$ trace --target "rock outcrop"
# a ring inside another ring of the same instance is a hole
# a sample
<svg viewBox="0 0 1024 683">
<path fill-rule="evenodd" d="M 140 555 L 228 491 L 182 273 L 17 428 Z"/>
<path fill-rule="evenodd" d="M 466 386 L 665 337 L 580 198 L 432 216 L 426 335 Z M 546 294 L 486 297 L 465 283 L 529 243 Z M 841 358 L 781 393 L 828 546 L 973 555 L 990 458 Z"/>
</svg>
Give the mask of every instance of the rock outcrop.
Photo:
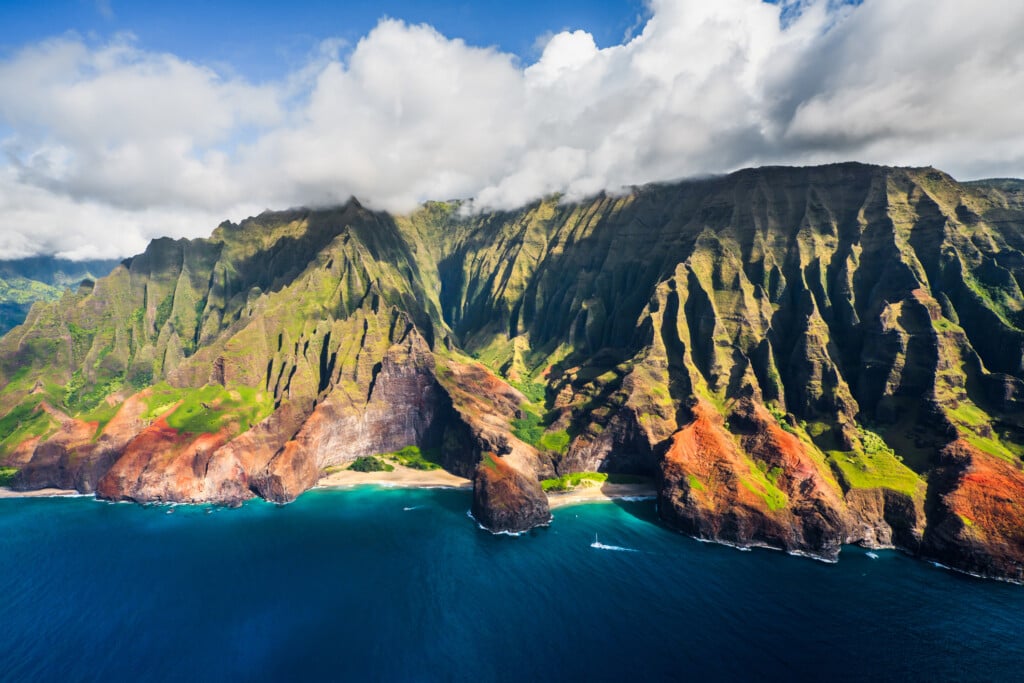
<svg viewBox="0 0 1024 683">
<path fill-rule="evenodd" d="M 495 532 L 517 533 L 548 524 L 552 518 L 547 499 L 536 478 L 523 473 L 500 456 L 487 452 L 476 469 L 474 479 L 472 513 L 475 519 L 484 527 Z"/>
<path fill-rule="evenodd" d="M 933 473 L 934 481 L 929 493 L 929 522 L 923 540 L 924 550 L 927 555 L 947 565 L 984 576 L 992 576 L 1024 581 L 1024 504 L 1020 495 L 1024 488 L 1024 475 L 1019 464 L 989 457 L 964 440 L 958 440 L 942 450 L 940 467 Z"/>
</svg>

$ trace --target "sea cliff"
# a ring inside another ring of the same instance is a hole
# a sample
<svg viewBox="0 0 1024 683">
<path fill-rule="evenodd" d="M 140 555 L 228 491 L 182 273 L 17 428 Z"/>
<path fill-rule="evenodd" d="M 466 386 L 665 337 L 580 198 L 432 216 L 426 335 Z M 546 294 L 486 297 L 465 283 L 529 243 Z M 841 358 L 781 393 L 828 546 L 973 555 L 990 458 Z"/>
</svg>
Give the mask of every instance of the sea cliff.
<svg viewBox="0 0 1024 683">
<path fill-rule="evenodd" d="M 332 209 L 273 212 L 217 228 L 208 240 L 158 240 L 90 287 L 33 307 L 25 323 L 0 339 L 0 466 L 15 489 L 70 488 L 111 500 L 237 503 L 255 495 L 286 503 L 314 485 L 327 469 L 415 445 L 450 472 L 475 480 L 474 516 L 492 530 L 517 531 L 550 521 L 540 482 L 588 471 L 655 478 L 661 514 L 669 525 L 700 538 L 834 558 L 843 543 L 896 547 L 981 575 L 1024 581 L 1024 182 L 960 183 L 938 170 L 842 164 L 809 168 L 762 168 L 696 181 L 651 185 L 571 204 L 552 197 L 512 212 L 473 212 L 457 202 L 430 203 L 406 217 L 371 211 L 354 201 Z"/>
</svg>

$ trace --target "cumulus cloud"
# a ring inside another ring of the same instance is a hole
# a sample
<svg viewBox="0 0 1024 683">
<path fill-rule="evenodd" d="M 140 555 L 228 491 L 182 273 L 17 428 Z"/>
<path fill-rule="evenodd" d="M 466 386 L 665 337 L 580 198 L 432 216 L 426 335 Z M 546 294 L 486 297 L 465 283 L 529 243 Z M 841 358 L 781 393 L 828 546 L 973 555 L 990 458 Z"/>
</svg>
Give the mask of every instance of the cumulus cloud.
<svg viewBox="0 0 1024 683">
<path fill-rule="evenodd" d="M 785 0 L 777 5 L 751 0 L 649 0 L 649 21 L 621 44 L 602 49 L 582 30 L 551 35 L 535 62 L 528 64 L 495 49 L 474 47 L 424 26 L 386 19 L 353 47 L 327 40 L 303 67 L 278 82 L 254 83 L 169 54 L 150 53 L 126 35 L 99 46 L 68 36 L 26 47 L 0 63 L 0 257 L 49 252 L 81 257 L 133 254 L 153 235 L 202 236 L 224 217 L 236 219 L 265 207 L 330 204 L 354 195 L 373 206 L 402 212 L 429 198 L 468 197 L 479 207 L 510 207 L 555 191 L 577 198 L 600 190 L 768 163 L 812 163 L 850 159 L 891 164 L 936 165 L 962 177 L 1024 174 L 1024 62 L 1024 4 L 994 0 L 967 5 L 956 0 L 867 0 L 855 6 L 830 0 Z"/>
</svg>

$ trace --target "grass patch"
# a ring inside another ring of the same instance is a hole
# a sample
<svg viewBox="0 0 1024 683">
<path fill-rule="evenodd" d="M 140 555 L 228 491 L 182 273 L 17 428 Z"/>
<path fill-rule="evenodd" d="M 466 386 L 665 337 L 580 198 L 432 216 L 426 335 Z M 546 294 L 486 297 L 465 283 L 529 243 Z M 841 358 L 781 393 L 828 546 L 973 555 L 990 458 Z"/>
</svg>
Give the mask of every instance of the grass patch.
<svg viewBox="0 0 1024 683">
<path fill-rule="evenodd" d="M 509 384 L 519 391 L 526 397 L 529 402 L 539 405 L 544 405 L 546 398 L 546 387 L 544 384 L 531 381 L 519 382 L 510 381 Z"/>
<path fill-rule="evenodd" d="M 767 404 L 767 409 L 782 429 L 794 435 L 799 436 L 798 432 L 788 421 L 786 413 L 773 404 Z"/>
<path fill-rule="evenodd" d="M 541 484 L 543 491 L 562 492 L 570 491 L 580 486 L 588 487 L 603 484 L 608 480 L 608 474 L 599 472 L 579 472 L 565 475 L 558 478 L 541 480 Z"/>
<path fill-rule="evenodd" d="M 848 487 L 861 489 L 884 488 L 900 492 L 912 497 L 916 495 L 922 482 L 916 473 L 904 464 L 895 453 L 878 434 L 865 429 L 859 429 L 864 451 L 827 451 L 826 455 L 830 465 L 837 469 Z"/>
<path fill-rule="evenodd" d="M 544 427 L 542 417 L 530 409 L 524 409 L 524 417 L 520 418 L 516 418 L 511 421 L 512 433 L 521 440 L 531 445 L 536 445 L 544 434 Z"/>
<path fill-rule="evenodd" d="M 416 446 L 407 446 L 394 453 L 387 454 L 382 457 L 395 461 L 400 465 L 414 469 L 427 471 L 438 470 L 442 468 L 436 461 L 440 458 L 440 453 L 438 449 L 430 449 L 423 451 Z"/>
<path fill-rule="evenodd" d="M 567 451 L 571 438 L 567 430 L 560 430 L 548 433 L 542 417 L 526 406 L 523 411 L 524 417 L 513 419 L 510 424 L 512 433 L 522 441 L 542 451 L 553 452 L 563 454 Z"/>
<path fill-rule="evenodd" d="M 571 440 L 570 436 L 566 430 L 561 430 L 553 432 L 548 432 L 543 434 L 536 444 L 539 449 L 563 454 L 567 451 Z"/>
<path fill-rule="evenodd" d="M 974 447 L 988 454 L 1014 464 L 1018 464 L 1019 460 L 1017 456 L 1000 443 L 997 438 L 989 438 L 981 436 L 969 430 L 963 430 L 959 433 Z"/>
<path fill-rule="evenodd" d="M 203 433 L 214 433 L 233 423 L 238 423 L 238 433 L 245 432 L 269 414 L 273 408 L 272 394 L 248 387 L 240 387 L 229 389 L 219 385 L 208 385 L 200 389 L 177 389 L 165 384 L 154 386 L 154 391 L 147 401 L 147 410 L 142 419 L 153 420 L 169 410 L 177 403 L 182 403 L 167 419 L 168 425 L 181 432 L 196 434 Z"/>
<path fill-rule="evenodd" d="M 6 487 L 11 485 L 15 476 L 19 470 L 18 468 L 8 467 L 0 467 L 0 486 Z"/>
<path fill-rule="evenodd" d="M 364 456 L 356 458 L 347 468 L 353 471 L 368 473 L 369 472 L 389 472 L 394 470 L 394 466 L 384 461 L 380 458 L 376 456 Z"/>
<path fill-rule="evenodd" d="M 169 319 L 173 308 L 173 293 L 167 295 L 158 305 L 155 315 L 154 328 L 157 336 Z"/>
<path fill-rule="evenodd" d="M 761 497 L 771 511 L 775 511 L 783 509 L 788 505 L 788 498 L 785 493 L 781 491 L 766 481 L 760 481 L 755 476 L 755 483 L 745 478 L 741 478 L 741 484 L 750 491 Z"/>
<path fill-rule="evenodd" d="M 0 420 L 0 454 L 7 454 L 26 440 L 36 437 L 44 437 L 56 431 L 59 425 L 51 416 L 39 407 L 43 397 L 37 396 L 30 396 L 23 402 L 14 407 L 11 411 Z"/>
<path fill-rule="evenodd" d="M 972 403 L 964 402 L 960 402 L 955 409 L 946 408 L 946 414 L 962 425 L 972 427 L 976 427 L 990 424 L 991 420 L 990 416 Z"/>
<path fill-rule="evenodd" d="M 818 421 L 801 422 L 801 426 L 816 445 L 827 450 L 829 446 L 835 447 L 836 442 L 834 431 L 831 425 L 827 423 Z"/>
<path fill-rule="evenodd" d="M 977 432 L 981 431 L 991 433 L 990 426 L 993 420 L 986 412 L 972 403 L 966 402 L 961 402 L 954 408 L 946 408 L 947 415 L 962 428 L 958 430 L 963 438 L 976 448 L 988 454 L 1015 464 L 1019 461 L 1018 456 L 1006 447 L 994 433 L 990 436 L 983 436 Z"/>
<path fill-rule="evenodd" d="M 161 383 L 153 387 L 153 391 L 149 397 L 145 399 L 146 406 L 146 410 L 141 417 L 145 421 L 150 421 L 155 419 L 170 410 L 173 406 L 184 398 L 187 390 L 179 389 L 171 387 L 165 383 Z"/>
<path fill-rule="evenodd" d="M 756 464 L 758 468 L 765 476 L 771 484 L 777 488 L 779 485 L 779 480 L 784 470 L 779 466 L 769 468 L 767 464 L 763 461 L 757 459 Z"/>
<path fill-rule="evenodd" d="M 8 414 L 0 418 L 0 441 L 5 440 L 24 424 L 32 420 L 36 417 L 40 402 L 39 398 L 30 396 L 23 402 L 14 407 Z"/>
<path fill-rule="evenodd" d="M 706 491 L 706 488 L 702 482 L 694 475 L 690 474 L 687 479 L 690 488 L 694 490 L 701 491 Z"/>
<path fill-rule="evenodd" d="M 92 410 L 98 407 L 106 397 L 122 388 L 123 384 L 123 375 L 116 376 L 90 386 L 87 384 L 81 369 L 75 371 L 65 389 L 64 404 L 72 414 L 77 414 Z"/>
<path fill-rule="evenodd" d="M 105 401 L 101 401 L 96 407 L 89 411 L 78 416 L 82 420 L 86 422 L 94 422 L 98 423 L 96 434 L 97 439 L 106 426 L 113 418 L 121 408 L 122 403 L 118 402 L 111 405 Z"/>
<path fill-rule="evenodd" d="M 750 468 L 751 477 L 740 477 L 741 484 L 750 491 L 761 497 L 772 512 L 788 507 L 788 496 L 777 487 L 776 483 L 781 472 L 779 469 L 774 475 L 774 479 L 768 472 L 775 472 L 778 468 L 768 469 L 766 463 L 759 461 L 754 461 L 748 458 L 748 462 L 752 464 Z"/>
</svg>

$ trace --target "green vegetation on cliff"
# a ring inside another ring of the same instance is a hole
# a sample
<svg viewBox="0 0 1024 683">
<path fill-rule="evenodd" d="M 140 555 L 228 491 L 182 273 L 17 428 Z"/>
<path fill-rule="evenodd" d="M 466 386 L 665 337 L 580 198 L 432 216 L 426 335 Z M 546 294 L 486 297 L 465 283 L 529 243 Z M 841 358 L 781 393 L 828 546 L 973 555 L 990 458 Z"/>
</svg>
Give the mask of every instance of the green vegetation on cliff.
<svg viewBox="0 0 1024 683">
<path fill-rule="evenodd" d="M 18 471 L 18 468 L 6 467 L 0 467 L 0 486 L 6 487 L 10 485 Z"/>
<path fill-rule="evenodd" d="M 117 265 L 117 261 L 91 261 L 75 262 L 49 257 L 35 257 L 22 259 L 0 261 L 0 336 L 23 322 L 32 305 L 37 302 L 56 302 L 69 289 L 76 289 L 83 280 L 90 282 L 107 274 Z"/>
<path fill-rule="evenodd" d="M 144 420 L 151 421 L 174 409 L 166 416 L 167 424 L 178 431 L 192 434 L 213 433 L 230 426 L 235 434 L 243 433 L 269 414 L 273 407 L 269 395 L 265 392 L 245 386 L 230 389 L 217 385 L 209 385 L 196 389 L 182 389 L 161 384 L 154 387 L 146 402 L 147 410 L 143 415 Z"/>
<path fill-rule="evenodd" d="M 33 396 L 16 406 L 0 420 L 0 456 L 6 455 L 19 445 L 30 439 L 47 436 L 55 432 L 59 425 L 50 414 L 45 411 L 42 405 L 44 398 L 40 396 Z"/>
<path fill-rule="evenodd" d="M 923 482 L 917 474 L 902 463 L 900 458 L 886 443 L 881 436 L 869 430 L 860 428 L 858 432 L 861 440 L 862 448 L 848 451 L 829 451 L 827 455 L 830 463 L 839 470 L 841 478 L 847 486 L 860 489 L 887 488 L 915 497 L 920 493 Z"/>
<path fill-rule="evenodd" d="M 608 480 L 608 474 L 600 472 L 578 472 L 551 479 L 545 479 L 541 481 L 541 485 L 544 491 L 553 492 L 561 492 L 570 491 L 578 487 L 585 486 L 598 486 L 604 483 Z"/>
<path fill-rule="evenodd" d="M 712 535 L 719 527 L 699 525 L 741 499 L 755 529 L 801 530 L 810 510 L 824 510 L 831 539 L 849 518 L 848 502 L 895 490 L 921 503 L 925 486 L 965 486 L 949 470 L 989 458 L 1013 491 L 1024 446 L 1024 208 L 1004 183 L 961 184 L 939 171 L 840 164 L 811 168 L 765 168 L 681 183 L 648 185 L 617 197 L 603 194 L 576 203 L 547 198 L 513 211 L 472 213 L 453 203 L 431 203 L 404 217 L 370 211 L 353 201 L 332 209 L 268 212 L 237 224 L 223 223 L 208 240 L 159 240 L 91 285 L 35 306 L 23 325 L 0 339 L 0 450 L 4 458 L 32 437 L 52 438 L 67 418 L 98 423 L 98 441 L 119 408 L 144 388 L 145 410 L 133 428 L 140 429 L 162 416 L 181 434 L 239 437 L 279 470 L 246 474 L 273 493 L 284 489 L 281 472 L 299 472 L 306 487 L 324 461 L 306 451 L 349 448 L 341 433 L 359 433 L 360 454 L 414 445 L 381 458 L 414 467 L 444 466 L 469 475 L 488 449 L 535 479 L 560 473 L 625 472 L 658 477 L 682 521 Z M 961 513 L 997 537 L 1000 514 Z M 945 506 L 956 498 L 936 489 Z"/>
<path fill-rule="evenodd" d="M 349 465 L 348 469 L 354 471 L 367 473 L 370 472 L 389 472 L 394 470 L 394 466 L 375 456 L 362 456 L 357 458 Z"/>
<path fill-rule="evenodd" d="M 441 467 L 437 462 L 440 456 L 438 449 L 429 449 L 422 451 L 418 446 L 407 446 L 396 452 L 385 455 L 380 457 L 392 460 L 401 465 L 409 468 L 428 471 L 441 469 Z"/>
<path fill-rule="evenodd" d="M 528 444 L 542 451 L 564 454 L 571 440 L 569 433 L 565 429 L 550 431 L 543 418 L 536 412 L 532 406 L 527 404 L 522 407 L 522 417 L 513 419 L 510 423 L 512 433 L 518 438 Z"/>
</svg>

